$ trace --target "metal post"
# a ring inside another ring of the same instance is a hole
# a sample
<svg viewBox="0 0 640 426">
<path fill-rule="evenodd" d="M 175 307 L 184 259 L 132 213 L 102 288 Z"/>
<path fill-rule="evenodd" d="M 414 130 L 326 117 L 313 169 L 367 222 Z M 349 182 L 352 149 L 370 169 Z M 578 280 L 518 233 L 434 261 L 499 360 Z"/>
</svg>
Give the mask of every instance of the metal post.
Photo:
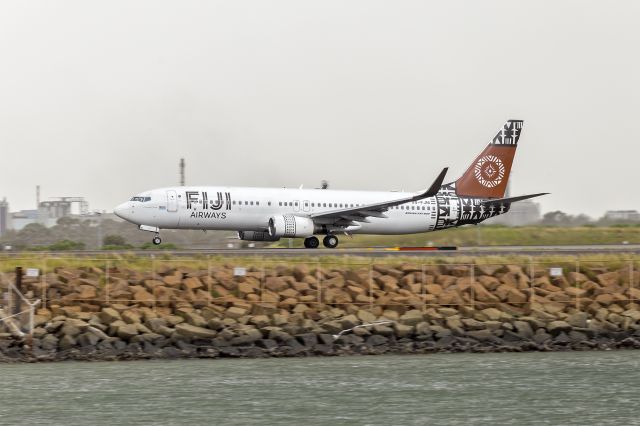
<svg viewBox="0 0 640 426">
<path fill-rule="evenodd" d="M 13 315 L 18 315 L 21 311 L 21 301 L 19 295 L 22 291 L 22 274 L 23 272 L 22 267 L 17 266 L 15 270 L 16 277 L 15 278 L 15 290 L 13 296 Z"/>
<path fill-rule="evenodd" d="M 369 268 L 369 310 L 371 311 L 373 307 L 373 300 L 374 302 L 373 293 L 373 265 L 374 264 L 370 263 Z"/>
<path fill-rule="evenodd" d="M 322 279 L 320 269 L 320 263 L 318 260 L 316 271 L 317 291 L 317 302 L 319 306 L 322 302 Z"/>
<path fill-rule="evenodd" d="M 105 266 L 105 304 L 108 305 L 109 303 L 109 290 L 110 286 L 109 279 L 110 281 L 109 273 L 110 267 L 110 263 L 107 259 Z"/>
<path fill-rule="evenodd" d="M 266 276 L 265 267 L 265 261 L 262 262 L 261 270 L 261 274 L 260 291 L 260 298 L 259 300 L 261 304 L 263 302 L 263 298 L 265 282 L 265 274 Z"/>
<path fill-rule="evenodd" d="M 530 294 L 529 301 L 530 305 L 530 309 L 532 309 L 535 297 L 534 284 L 535 273 L 534 270 L 533 258 L 529 256 L 529 272 L 530 284 L 529 282 Z"/>
<path fill-rule="evenodd" d="M 426 269 L 424 264 L 422 264 L 421 267 L 421 287 L 422 307 L 423 314 L 426 310 L 426 279 Z"/>
<path fill-rule="evenodd" d="M 209 295 L 208 302 L 208 306 L 211 306 L 212 292 L 212 272 L 211 259 L 211 255 L 208 255 L 208 262 L 207 266 L 208 270 L 208 275 L 207 286 Z"/>
<path fill-rule="evenodd" d="M 471 292 L 470 290 L 471 304 L 471 308 L 475 310 L 475 296 L 474 291 L 475 275 L 475 268 L 473 264 L 471 264 L 470 267 L 470 286 Z"/>
<path fill-rule="evenodd" d="M 578 257 L 576 260 L 576 287 L 579 288 L 580 288 L 579 284 L 577 280 L 577 275 L 579 274 L 580 268 L 580 261 Z M 578 312 L 580 311 L 580 301 L 579 296 L 577 291 L 576 296 L 575 305 Z"/>
<path fill-rule="evenodd" d="M 46 277 L 47 257 L 43 255 L 42 267 L 41 280 L 42 294 L 42 298 L 43 308 L 46 309 L 47 305 L 47 282 Z"/>
<path fill-rule="evenodd" d="M 34 314 L 35 304 L 31 305 L 30 303 L 29 308 L 29 338 L 30 342 L 29 343 L 31 347 L 32 345 L 33 336 L 34 324 Z"/>
<path fill-rule="evenodd" d="M 629 276 L 629 304 L 631 305 L 635 305 L 632 295 L 631 291 L 633 287 L 634 275 L 634 264 L 632 259 L 630 259 L 629 264 L 629 271 L 630 269 Z"/>
</svg>

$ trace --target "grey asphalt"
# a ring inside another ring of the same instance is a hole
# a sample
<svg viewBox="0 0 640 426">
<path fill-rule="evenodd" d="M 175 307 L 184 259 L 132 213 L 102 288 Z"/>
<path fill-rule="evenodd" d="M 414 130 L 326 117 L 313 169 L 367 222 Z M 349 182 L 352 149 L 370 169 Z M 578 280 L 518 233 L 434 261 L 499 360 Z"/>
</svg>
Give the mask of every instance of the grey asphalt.
<svg viewBox="0 0 640 426">
<path fill-rule="evenodd" d="M 53 252 L 44 252 L 45 255 L 76 256 L 136 254 L 141 255 L 154 255 L 169 254 L 175 256 L 211 255 L 236 257 L 245 256 L 284 257 L 314 257 L 337 256 L 381 257 L 396 256 L 414 256 L 418 257 L 435 256 L 467 256 L 512 255 L 527 255 L 534 256 L 554 254 L 574 255 L 597 254 L 640 254 L 640 244 L 631 244 L 629 245 L 599 245 L 577 246 L 495 246 L 473 247 L 459 247 L 454 250 L 431 250 L 427 251 L 422 248 L 411 249 L 407 248 L 388 247 L 321 249 L 287 248 L 252 248 L 230 249 L 188 249 L 172 251 L 162 250 L 106 251 L 100 250 Z M 4 255 L 17 256 L 28 254 L 34 254 L 34 252 L 5 252 Z"/>
</svg>

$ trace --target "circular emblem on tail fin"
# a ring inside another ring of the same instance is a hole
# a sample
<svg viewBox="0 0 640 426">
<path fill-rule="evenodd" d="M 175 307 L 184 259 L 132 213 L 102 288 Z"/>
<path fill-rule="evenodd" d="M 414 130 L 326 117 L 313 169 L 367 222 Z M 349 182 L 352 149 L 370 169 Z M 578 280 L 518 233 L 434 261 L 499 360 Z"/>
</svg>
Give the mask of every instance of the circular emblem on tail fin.
<svg viewBox="0 0 640 426">
<path fill-rule="evenodd" d="M 481 158 L 476 164 L 474 169 L 476 178 L 480 184 L 486 187 L 491 188 L 495 187 L 501 183 L 503 178 L 504 178 L 505 168 L 502 162 L 498 157 L 492 155 L 488 155 Z"/>
</svg>

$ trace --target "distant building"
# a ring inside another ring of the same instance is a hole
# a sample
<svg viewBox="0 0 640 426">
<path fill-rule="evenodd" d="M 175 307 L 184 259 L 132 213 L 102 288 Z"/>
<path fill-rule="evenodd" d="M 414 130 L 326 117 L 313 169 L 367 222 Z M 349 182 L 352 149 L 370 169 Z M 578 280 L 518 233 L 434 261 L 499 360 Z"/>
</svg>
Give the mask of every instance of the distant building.
<svg viewBox="0 0 640 426">
<path fill-rule="evenodd" d="M 6 200 L 6 198 L 2 198 L 4 199 L 0 203 L 0 236 L 4 235 L 7 230 L 10 229 L 10 225 L 9 221 L 10 217 L 9 212 L 9 204 Z"/>
<path fill-rule="evenodd" d="M 606 211 L 604 218 L 606 221 L 617 222 L 615 221 L 634 222 L 640 222 L 640 213 L 636 210 L 618 210 L 614 211 Z"/>
<path fill-rule="evenodd" d="M 29 224 L 37 223 L 47 227 L 55 226 L 60 218 L 67 217 L 82 217 L 89 216 L 88 202 L 83 197 L 60 197 L 54 200 L 38 202 L 38 206 L 37 210 L 22 210 L 17 212 L 9 213 L 8 203 L 4 199 L 0 206 L 0 217 L 5 210 L 6 219 L 0 218 L 0 236 L 7 229 L 19 231 Z"/>
<path fill-rule="evenodd" d="M 30 224 L 39 222 L 38 210 L 22 210 L 18 212 L 11 213 L 11 229 L 18 231 L 22 229 L 26 226 Z"/>
</svg>

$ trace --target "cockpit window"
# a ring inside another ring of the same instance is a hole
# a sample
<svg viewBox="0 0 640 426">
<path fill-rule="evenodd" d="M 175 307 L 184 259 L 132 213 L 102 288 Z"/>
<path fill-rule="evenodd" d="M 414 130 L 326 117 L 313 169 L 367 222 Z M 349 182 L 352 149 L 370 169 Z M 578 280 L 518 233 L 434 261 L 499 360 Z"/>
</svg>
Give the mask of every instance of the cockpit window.
<svg viewBox="0 0 640 426">
<path fill-rule="evenodd" d="M 130 201 L 145 202 L 151 201 L 151 197 L 150 196 L 144 197 L 139 196 L 135 196 L 131 198 Z"/>
</svg>

